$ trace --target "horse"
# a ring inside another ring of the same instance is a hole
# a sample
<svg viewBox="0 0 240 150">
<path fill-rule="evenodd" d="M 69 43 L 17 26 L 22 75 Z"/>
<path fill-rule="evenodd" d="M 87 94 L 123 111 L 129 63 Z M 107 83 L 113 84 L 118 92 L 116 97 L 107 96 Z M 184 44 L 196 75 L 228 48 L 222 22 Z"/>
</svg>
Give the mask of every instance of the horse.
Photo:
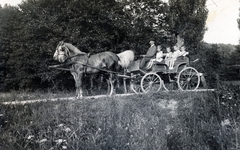
<svg viewBox="0 0 240 150">
<path fill-rule="evenodd" d="M 119 57 L 120 61 L 118 61 L 119 66 L 120 65 L 125 69 L 127 69 L 129 67 L 130 63 L 130 62 L 134 61 L 135 56 L 133 51 L 131 50 L 126 50 L 116 55 Z"/>
<path fill-rule="evenodd" d="M 62 63 L 71 65 L 70 71 L 75 81 L 76 93 L 76 98 L 83 98 L 82 81 L 83 74 L 95 74 L 101 72 L 105 72 L 109 73 L 109 80 L 108 80 L 111 87 L 110 91 L 113 91 L 113 76 L 124 68 L 129 67 L 126 65 L 129 65 L 133 57 L 134 59 L 134 53 L 129 50 L 122 52 L 122 53 L 130 55 L 131 53 L 131 57 L 127 56 L 130 58 L 124 57 L 125 56 L 121 53 L 117 54 L 114 53 L 109 51 L 93 54 L 86 53 L 81 51 L 70 43 L 65 43 L 62 41 L 60 41 L 56 48 L 56 50 L 53 56 L 54 60 L 57 60 Z"/>
<path fill-rule="evenodd" d="M 128 68 L 131 62 L 134 61 L 135 57 L 135 55 L 133 51 L 131 50 L 126 50 L 116 55 L 119 57 L 120 61 L 118 61 L 119 65 L 123 67 L 122 68 L 124 69 L 124 75 L 125 75 Z M 123 78 L 124 90 L 125 93 L 127 93 L 126 80 L 126 78 Z"/>
</svg>

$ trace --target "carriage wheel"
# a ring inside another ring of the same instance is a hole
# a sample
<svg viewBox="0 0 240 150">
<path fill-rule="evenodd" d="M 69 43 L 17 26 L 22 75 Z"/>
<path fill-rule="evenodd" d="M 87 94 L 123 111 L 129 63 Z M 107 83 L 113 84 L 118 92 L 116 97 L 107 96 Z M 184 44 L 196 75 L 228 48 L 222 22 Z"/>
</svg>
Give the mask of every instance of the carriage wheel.
<svg viewBox="0 0 240 150">
<path fill-rule="evenodd" d="M 160 76 L 158 74 L 154 73 L 148 73 L 144 75 L 141 80 L 141 88 L 144 93 L 153 92 L 157 92 L 161 89 L 162 85 L 162 80 Z"/>
<path fill-rule="evenodd" d="M 200 81 L 200 77 L 198 72 L 195 68 L 191 67 L 187 67 L 180 71 L 177 81 L 179 89 L 182 90 L 195 90 L 199 87 Z"/>
<path fill-rule="evenodd" d="M 131 74 L 132 79 L 131 79 L 130 83 L 130 87 L 133 92 L 137 94 L 141 93 L 142 91 L 140 83 L 142 76 L 137 74 L 135 75 Z"/>
</svg>

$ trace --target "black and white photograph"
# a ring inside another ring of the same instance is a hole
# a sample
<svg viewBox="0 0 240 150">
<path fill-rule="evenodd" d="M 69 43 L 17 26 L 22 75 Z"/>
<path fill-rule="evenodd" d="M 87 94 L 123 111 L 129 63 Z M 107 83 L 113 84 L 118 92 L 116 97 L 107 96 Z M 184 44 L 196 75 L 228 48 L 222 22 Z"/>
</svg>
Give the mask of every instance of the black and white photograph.
<svg viewBox="0 0 240 150">
<path fill-rule="evenodd" d="M 234 0 L 0 0 L 0 150 L 240 150 L 240 0 Z"/>
</svg>

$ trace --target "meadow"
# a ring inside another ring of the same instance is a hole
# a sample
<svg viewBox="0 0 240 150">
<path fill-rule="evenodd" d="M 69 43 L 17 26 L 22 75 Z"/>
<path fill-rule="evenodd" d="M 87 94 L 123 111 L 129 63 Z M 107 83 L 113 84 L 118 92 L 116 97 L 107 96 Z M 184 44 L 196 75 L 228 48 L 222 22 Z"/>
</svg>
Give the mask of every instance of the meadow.
<svg viewBox="0 0 240 150">
<path fill-rule="evenodd" d="M 108 149 L 117 150 L 145 150 L 147 149 L 156 150 L 235 150 L 240 149 L 240 89 L 239 85 L 219 85 L 219 89 L 217 89 L 213 92 L 165 92 L 121 97 L 115 96 L 103 98 L 82 99 L 66 101 L 42 102 L 20 105 L 6 105 L 0 104 L 0 113 L 5 122 L 2 121 L 0 131 L 0 150 L 47 150 L 45 149 L 54 150 L 64 149 L 75 150 L 104 150 Z M 6 101 L 13 101 L 13 98 L 18 99 L 30 98 L 31 94 L 20 95 L 16 92 L 12 92 L 7 95 L 1 97 L 1 102 Z M 40 93 L 31 95 L 35 98 L 54 98 L 59 96 L 63 96 L 63 93 L 48 93 L 44 95 Z M 64 92 L 65 96 L 70 96 Z"/>
</svg>

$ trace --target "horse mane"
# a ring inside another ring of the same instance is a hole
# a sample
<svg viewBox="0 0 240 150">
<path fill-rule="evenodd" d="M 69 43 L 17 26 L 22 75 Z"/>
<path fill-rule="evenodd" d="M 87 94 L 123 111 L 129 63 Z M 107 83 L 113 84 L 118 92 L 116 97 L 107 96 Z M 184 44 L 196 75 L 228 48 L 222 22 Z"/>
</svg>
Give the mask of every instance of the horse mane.
<svg viewBox="0 0 240 150">
<path fill-rule="evenodd" d="M 75 54 L 85 54 L 87 53 L 83 52 L 76 47 L 69 43 L 64 43 L 66 47 L 70 50 Z"/>
<path fill-rule="evenodd" d="M 118 61 L 119 65 L 120 65 L 124 68 L 128 68 L 130 64 L 130 62 L 134 60 L 135 55 L 133 51 L 131 50 L 126 50 L 116 55 L 118 56 L 120 60 Z"/>
</svg>

